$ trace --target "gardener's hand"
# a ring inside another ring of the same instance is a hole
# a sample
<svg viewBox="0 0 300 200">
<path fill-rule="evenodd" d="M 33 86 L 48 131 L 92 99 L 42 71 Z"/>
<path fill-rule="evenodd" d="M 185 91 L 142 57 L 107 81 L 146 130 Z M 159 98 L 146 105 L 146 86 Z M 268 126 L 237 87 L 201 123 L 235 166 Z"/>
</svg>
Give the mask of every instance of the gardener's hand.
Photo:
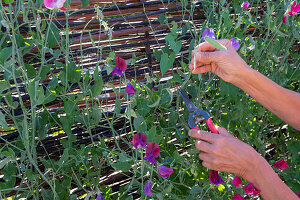
<svg viewBox="0 0 300 200">
<path fill-rule="evenodd" d="M 250 68 L 240 56 L 239 56 L 229 40 L 224 39 L 222 40 L 216 40 L 220 43 L 225 46 L 226 46 L 227 50 L 220 50 L 215 48 L 214 46 L 207 42 L 202 43 L 197 47 L 196 58 L 196 67 L 194 70 L 194 53 L 189 68 L 193 74 L 197 74 L 201 73 L 210 72 L 210 71 L 214 73 L 224 80 L 233 84 L 238 81 L 239 76 L 242 71 Z"/>
<path fill-rule="evenodd" d="M 213 170 L 233 173 L 239 175 L 249 182 L 253 181 L 252 179 L 255 173 L 258 166 L 257 162 L 262 158 L 252 147 L 236 138 L 231 135 L 226 129 L 220 127 L 218 128 L 219 134 L 214 134 L 209 132 L 196 130 L 189 130 L 189 135 L 197 139 L 195 143 L 196 148 L 200 150 L 199 158 L 204 161 L 202 163 L 203 166 Z"/>
</svg>

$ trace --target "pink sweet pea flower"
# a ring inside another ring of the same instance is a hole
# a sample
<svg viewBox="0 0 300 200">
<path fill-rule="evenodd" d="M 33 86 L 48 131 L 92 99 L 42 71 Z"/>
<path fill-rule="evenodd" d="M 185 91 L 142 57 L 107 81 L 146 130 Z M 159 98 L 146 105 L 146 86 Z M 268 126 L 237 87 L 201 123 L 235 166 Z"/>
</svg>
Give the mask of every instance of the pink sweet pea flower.
<svg viewBox="0 0 300 200">
<path fill-rule="evenodd" d="M 215 39 L 215 37 L 213 29 L 205 29 L 203 33 L 202 32 L 202 37 L 205 42 L 205 38 L 204 40 L 205 36 L 207 36 L 213 39 Z"/>
<path fill-rule="evenodd" d="M 51 9 L 59 8 L 60 9 L 64 11 L 66 11 L 66 9 L 67 8 L 63 7 L 63 5 L 66 0 L 44 0 L 44 4 L 46 8 Z"/>
<path fill-rule="evenodd" d="M 143 133 L 137 133 L 133 136 L 132 141 L 132 143 L 135 148 L 146 148 L 147 140 L 146 142 L 147 138 L 146 135 Z"/>
<path fill-rule="evenodd" d="M 147 144 L 146 153 L 146 158 L 145 156 L 144 160 L 148 160 L 151 164 L 155 164 L 156 162 L 157 161 L 153 158 L 157 158 L 159 156 L 160 152 L 160 147 L 155 143 L 151 142 Z"/>
<path fill-rule="evenodd" d="M 232 45 L 236 51 L 237 50 L 238 50 L 240 46 L 239 42 L 234 38 L 231 38 L 230 40 Z"/>
<path fill-rule="evenodd" d="M 131 95 L 137 92 L 137 91 L 132 84 L 131 84 L 128 80 L 127 85 L 125 89 L 125 92 L 129 95 Z"/>
<path fill-rule="evenodd" d="M 127 65 L 125 60 L 118 56 L 115 57 L 116 66 L 118 66 L 120 70 L 121 71 L 125 71 L 127 69 Z"/>
<path fill-rule="evenodd" d="M 224 183 L 224 182 L 220 176 L 219 177 L 218 171 L 212 170 L 209 174 L 209 182 L 214 184 L 215 185 L 219 185 L 223 183 Z"/>
<path fill-rule="evenodd" d="M 144 192 L 146 196 L 151 196 L 154 194 L 151 192 L 151 188 L 152 184 L 150 181 L 146 183 L 144 187 Z"/>
<path fill-rule="evenodd" d="M 253 195 L 259 194 L 260 192 L 260 190 L 257 190 L 254 188 L 252 183 L 251 183 L 246 186 L 242 188 L 245 190 L 245 193 Z"/>
<path fill-rule="evenodd" d="M 244 198 L 237 194 L 234 194 L 235 199 L 234 197 L 233 200 L 246 200 Z"/>
<path fill-rule="evenodd" d="M 288 16 L 284 15 L 282 21 L 284 23 L 286 23 L 287 17 Z"/>
<path fill-rule="evenodd" d="M 103 200 L 103 198 L 101 194 L 102 193 L 99 193 L 96 198 L 96 200 Z"/>
<path fill-rule="evenodd" d="M 291 10 L 287 13 L 291 16 L 293 16 L 293 14 L 295 14 L 300 11 L 300 4 L 297 4 L 297 2 L 295 0 L 293 4 L 291 7 Z"/>
<path fill-rule="evenodd" d="M 160 167 L 159 165 L 159 170 L 158 171 L 159 175 L 165 178 L 166 178 L 172 174 L 173 174 L 173 169 L 171 168 L 169 168 L 165 166 L 161 165 Z"/>
<path fill-rule="evenodd" d="M 283 169 L 290 168 L 286 161 L 283 159 L 281 160 L 280 160 L 275 163 L 274 162 L 274 167 L 278 169 Z"/>
<path fill-rule="evenodd" d="M 300 199 L 300 191 L 298 191 L 298 194 L 296 194 Z"/>
<path fill-rule="evenodd" d="M 247 1 L 246 1 L 242 3 L 241 8 L 244 8 L 246 11 L 249 6 L 251 4 Z"/>
<path fill-rule="evenodd" d="M 242 180 L 238 177 L 240 176 L 235 176 L 232 182 L 232 184 L 236 186 L 238 188 L 240 188 L 242 185 Z"/>
</svg>

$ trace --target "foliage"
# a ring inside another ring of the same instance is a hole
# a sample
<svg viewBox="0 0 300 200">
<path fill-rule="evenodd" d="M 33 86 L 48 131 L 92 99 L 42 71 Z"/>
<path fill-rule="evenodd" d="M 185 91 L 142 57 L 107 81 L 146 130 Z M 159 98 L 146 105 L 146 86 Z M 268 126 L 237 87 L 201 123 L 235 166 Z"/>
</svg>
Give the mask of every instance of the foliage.
<svg viewBox="0 0 300 200">
<path fill-rule="evenodd" d="M 277 170 L 279 175 L 294 192 L 300 190 L 299 151 L 299 132 L 287 125 L 238 88 L 221 80 L 213 74 L 192 75 L 187 67 L 195 46 L 201 42 L 201 33 L 207 28 L 213 28 L 217 38 L 237 38 L 241 46 L 239 53 L 248 64 L 283 87 L 299 92 L 300 71 L 299 67 L 299 19 L 295 16 L 287 18 L 287 23 L 282 23 L 282 17 L 289 7 L 289 1 L 250 1 L 250 9 L 240 9 L 241 1 L 227 2 L 227 6 L 223 7 L 225 1 L 201 1 L 202 8 L 182 0 L 182 12 L 189 12 L 191 16 L 196 12 L 205 11 L 205 20 L 201 26 L 196 26 L 191 18 L 180 22 L 169 21 L 164 13 L 157 15 L 160 24 L 168 26 L 169 32 L 165 37 L 166 45 L 153 49 L 154 56 L 159 63 L 160 75 L 155 74 L 154 70 L 147 74 L 145 83 L 137 80 L 131 80 L 138 92 L 133 95 L 127 95 L 123 87 L 114 87 L 115 80 L 119 81 L 119 86 L 126 84 L 126 76 L 109 76 L 115 65 L 115 52 L 100 50 L 97 54 L 108 53 L 107 57 L 98 59 L 93 69 L 87 69 L 77 60 L 70 50 L 69 34 L 73 32 L 65 25 L 65 36 L 61 36 L 60 29 L 55 21 L 57 17 L 57 10 L 50 11 L 42 8 L 42 1 L 27 1 L 28 10 L 22 1 L 15 1 L 16 6 L 4 6 L 2 2 L 0 13 L 0 67 L 2 78 L 0 84 L 1 97 L 0 128 L 5 132 L 18 134 L 17 139 L 12 141 L 3 137 L 0 150 L 0 195 L 3 200 L 9 195 L 14 199 L 94 199 L 100 192 L 107 199 L 131 199 L 141 196 L 145 198 L 142 187 L 151 174 L 153 183 L 152 191 L 155 199 L 229 199 L 241 191 L 231 185 L 234 174 L 220 173 L 225 183 L 216 187 L 211 185 L 208 180 L 209 171 L 199 163 L 198 153 L 193 144 L 193 140 L 188 137 L 187 111 L 176 89 L 179 84 L 187 91 L 195 105 L 212 113 L 214 123 L 225 128 L 243 141 L 251 145 L 273 165 L 278 160 L 285 159 L 291 168 L 281 171 Z M 142 160 L 142 150 L 134 151 L 131 142 L 134 132 L 144 132 L 147 136 L 147 141 L 159 144 L 162 153 L 156 159 L 158 163 L 173 168 L 174 172 L 169 178 L 158 177 L 157 168 Z M 106 185 L 102 178 L 115 171 L 121 173 L 123 179 L 127 179 L 127 183 L 117 188 L 112 185 Z M 107 102 L 100 98 L 109 94 L 110 90 L 116 94 L 114 110 L 106 109 Z M 52 152 L 46 151 L 48 138 L 54 138 L 62 148 Z M 95 7 L 97 18 L 109 35 L 112 29 L 105 23 L 100 7 Z M 131 59 L 126 62 L 132 69 L 138 65 L 138 59 L 133 54 Z M 63 107 L 56 109 L 49 107 L 49 102 L 63 102 Z M 189 46 L 185 49 L 182 41 L 185 36 L 189 36 Z M 67 21 L 72 15 L 67 1 L 68 9 L 64 14 Z M 89 138 L 79 138 L 78 132 L 88 133 Z M 89 5 L 89 1 L 81 0 L 83 8 Z M 23 14 L 23 25 L 18 20 L 18 14 Z M 27 29 L 26 35 L 22 32 L 24 25 Z M 188 56 L 183 56 L 182 51 L 188 51 Z M 80 92 L 75 92 L 73 88 L 79 88 Z M 30 54 L 31 59 L 23 59 Z M 125 109 L 124 102 L 129 102 Z M 201 124 L 202 130 L 207 128 Z"/>
</svg>

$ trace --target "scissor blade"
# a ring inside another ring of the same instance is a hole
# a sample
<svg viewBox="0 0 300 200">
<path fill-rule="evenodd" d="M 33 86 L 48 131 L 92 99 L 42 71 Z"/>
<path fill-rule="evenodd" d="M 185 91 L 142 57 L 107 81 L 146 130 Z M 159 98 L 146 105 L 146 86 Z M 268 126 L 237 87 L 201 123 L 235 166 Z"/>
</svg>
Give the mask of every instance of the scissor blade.
<svg viewBox="0 0 300 200">
<path fill-rule="evenodd" d="M 184 91 L 180 88 L 178 88 L 179 93 L 182 97 L 187 107 L 189 112 L 193 112 L 195 111 L 199 109 L 190 101 L 190 100 Z"/>
</svg>

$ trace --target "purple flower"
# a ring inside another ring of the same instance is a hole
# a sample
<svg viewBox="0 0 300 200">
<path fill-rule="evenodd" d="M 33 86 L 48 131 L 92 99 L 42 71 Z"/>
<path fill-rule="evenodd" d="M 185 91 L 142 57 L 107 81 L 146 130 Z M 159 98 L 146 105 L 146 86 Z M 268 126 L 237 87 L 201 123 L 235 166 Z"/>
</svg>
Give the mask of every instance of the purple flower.
<svg viewBox="0 0 300 200">
<path fill-rule="evenodd" d="M 136 148 L 146 148 L 146 147 L 147 141 L 146 143 L 147 138 L 145 134 L 143 133 L 137 133 L 133 136 L 132 140 L 133 146 Z"/>
<path fill-rule="evenodd" d="M 278 169 L 285 169 L 290 168 L 287 162 L 283 159 L 281 160 L 280 160 L 275 163 L 274 162 L 274 167 Z"/>
<path fill-rule="evenodd" d="M 131 95 L 137 92 L 137 91 L 134 87 L 130 82 L 128 82 L 126 88 L 125 87 L 125 92 L 129 95 Z"/>
<path fill-rule="evenodd" d="M 223 183 L 224 183 L 224 182 L 220 176 L 219 177 L 218 171 L 212 170 L 209 174 L 209 182 L 214 184 L 215 185 L 219 185 Z"/>
<path fill-rule="evenodd" d="M 291 10 L 287 13 L 291 16 L 293 16 L 293 14 L 295 14 L 300 11 L 300 4 L 297 4 L 297 2 L 295 0 L 293 4 L 291 7 Z"/>
<path fill-rule="evenodd" d="M 254 188 L 252 183 L 248 184 L 248 185 L 243 187 L 243 188 L 245 191 L 245 193 L 253 195 L 259 194 L 260 192 L 260 190 L 257 190 Z"/>
<path fill-rule="evenodd" d="M 233 200 L 246 200 L 244 198 L 237 194 L 234 194 L 235 199 L 234 197 Z"/>
<path fill-rule="evenodd" d="M 103 200 L 103 198 L 100 192 L 96 198 L 96 200 Z"/>
<path fill-rule="evenodd" d="M 232 45 L 236 51 L 237 50 L 238 50 L 240 46 L 239 42 L 236 42 L 238 41 L 234 38 L 231 38 L 230 40 Z"/>
<path fill-rule="evenodd" d="M 118 66 L 116 65 L 112 72 L 112 75 L 117 75 L 121 76 L 124 75 Z"/>
<path fill-rule="evenodd" d="M 118 66 L 120 70 L 121 71 L 125 71 L 127 69 L 127 65 L 125 60 L 118 56 L 116 57 L 115 58 L 116 66 Z"/>
<path fill-rule="evenodd" d="M 146 153 L 146 158 L 145 156 L 144 160 L 148 160 L 151 164 L 155 164 L 156 162 L 157 161 L 153 158 L 157 158 L 159 156 L 160 152 L 160 147 L 155 143 L 151 142 L 147 144 Z"/>
<path fill-rule="evenodd" d="M 159 175 L 165 178 L 166 178 L 172 174 L 173 174 L 173 169 L 171 168 L 169 168 L 165 166 L 161 165 L 160 167 L 159 165 L 159 170 L 158 171 Z"/>
<path fill-rule="evenodd" d="M 232 184 L 236 186 L 238 188 L 240 188 L 242 185 L 242 180 L 238 177 L 240 176 L 235 176 L 232 182 Z"/>
<path fill-rule="evenodd" d="M 282 21 L 284 23 L 286 23 L 287 17 L 288 16 L 284 15 Z"/>
<path fill-rule="evenodd" d="M 223 7 L 227 8 L 225 7 L 227 7 L 227 3 L 225 2 L 223 5 Z"/>
<path fill-rule="evenodd" d="M 151 196 L 154 194 L 151 192 L 151 188 L 152 184 L 150 181 L 146 183 L 144 187 L 144 192 L 146 196 Z"/>
<path fill-rule="evenodd" d="M 213 29 L 205 29 L 203 33 L 202 34 L 203 40 L 205 41 L 204 37 L 205 39 L 205 36 L 211 37 L 209 38 L 215 39 L 215 37 Z"/>
<path fill-rule="evenodd" d="M 244 8 L 246 11 L 249 6 L 251 4 L 247 1 L 246 1 L 242 3 L 241 8 Z"/>
</svg>

